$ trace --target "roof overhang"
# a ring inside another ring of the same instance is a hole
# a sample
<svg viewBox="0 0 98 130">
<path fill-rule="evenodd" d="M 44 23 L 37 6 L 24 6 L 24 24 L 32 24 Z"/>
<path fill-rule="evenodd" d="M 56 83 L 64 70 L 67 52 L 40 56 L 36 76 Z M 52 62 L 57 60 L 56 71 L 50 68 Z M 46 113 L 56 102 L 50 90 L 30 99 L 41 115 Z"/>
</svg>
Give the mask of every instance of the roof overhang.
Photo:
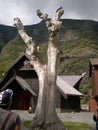
<svg viewBox="0 0 98 130">
<path fill-rule="evenodd" d="M 81 97 L 84 95 L 73 87 L 71 86 L 63 80 L 58 76 L 57 77 L 57 82 L 56 80 L 57 86 L 57 88 L 61 93 L 63 97 L 65 95 L 66 98 L 66 94 L 67 95 L 80 96 Z"/>
<path fill-rule="evenodd" d="M 22 88 L 24 90 L 28 90 L 33 96 L 37 96 L 35 92 L 34 92 L 29 84 L 22 78 L 18 76 L 15 76 L 13 77 L 9 80 L 7 82 L 2 88 L 2 90 L 6 89 L 14 80 L 16 80 Z"/>
</svg>

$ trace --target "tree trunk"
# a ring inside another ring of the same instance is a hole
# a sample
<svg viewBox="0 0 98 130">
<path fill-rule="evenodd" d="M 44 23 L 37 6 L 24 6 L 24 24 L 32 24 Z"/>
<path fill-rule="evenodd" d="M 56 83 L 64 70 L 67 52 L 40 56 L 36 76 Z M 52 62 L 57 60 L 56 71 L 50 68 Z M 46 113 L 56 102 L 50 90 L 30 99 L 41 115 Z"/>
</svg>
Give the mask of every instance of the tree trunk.
<svg viewBox="0 0 98 130">
<path fill-rule="evenodd" d="M 38 100 L 35 112 L 35 115 L 32 121 L 31 126 L 31 130 L 64 130 L 64 127 L 62 123 L 58 117 L 55 110 L 55 97 L 56 87 L 57 69 L 57 65 L 58 55 L 59 51 L 57 45 L 57 36 L 58 32 L 60 29 L 61 25 L 60 18 L 62 15 L 64 11 L 62 8 L 63 7 L 61 7 L 56 10 L 55 16 L 53 19 L 49 20 L 47 14 L 43 14 L 40 10 L 37 10 L 37 15 L 46 22 L 46 24 L 48 31 L 49 35 L 48 50 L 47 52 L 48 62 L 46 65 L 42 64 L 37 56 L 37 49 L 35 43 L 32 38 L 28 36 L 24 30 L 23 24 L 19 18 L 15 18 L 14 21 L 14 23 L 17 28 L 19 34 L 24 41 L 28 48 L 27 48 L 26 52 L 30 57 L 30 63 L 36 72 L 38 76 L 39 84 L 39 91 Z"/>
</svg>

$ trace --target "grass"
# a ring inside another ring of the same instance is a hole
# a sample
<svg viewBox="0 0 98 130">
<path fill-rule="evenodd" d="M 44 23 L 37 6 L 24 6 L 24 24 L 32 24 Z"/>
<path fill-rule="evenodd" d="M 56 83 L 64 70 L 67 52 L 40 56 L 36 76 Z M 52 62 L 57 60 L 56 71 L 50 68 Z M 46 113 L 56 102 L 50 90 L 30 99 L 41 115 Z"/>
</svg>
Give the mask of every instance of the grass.
<svg viewBox="0 0 98 130">
<path fill-rule="evenodd" d="M 23 123 L 25 127 L 27 127 L 28 128 L 31 122 L 31 120 L 26 120 L 28 121 L 24 121 L 24 123 Z"/>
<path fill-rule="evenodd" d="M 65 129 L 66 128 L 69 130 L 87 130 L 91 128 L 91 126 L 87 124 L 83 123 L 71 122 L 64 122 Z"/>
<path fill-rule="evenodd" d="M 87 130 L 91 128 L 91 126 L 87 124 L 83 123 L 71 122 L 63 122 L 66 129 L 67 127 L 67 130 Z M 28 128 L 31 122 L 31 120 L 28 120 L 24 122 L 24 126 Z"/>
</svg>

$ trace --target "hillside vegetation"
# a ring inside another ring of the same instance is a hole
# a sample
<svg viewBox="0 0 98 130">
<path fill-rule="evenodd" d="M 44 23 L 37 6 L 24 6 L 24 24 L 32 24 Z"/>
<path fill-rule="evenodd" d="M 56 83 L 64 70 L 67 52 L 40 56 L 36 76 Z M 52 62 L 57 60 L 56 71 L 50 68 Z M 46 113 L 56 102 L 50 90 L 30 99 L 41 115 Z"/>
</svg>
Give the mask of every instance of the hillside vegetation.
<svg viewBox="0 0 98 130">
<path fill-rule="evenodd" d="M 67 75 L 80 75 L 85 72 L 86 72 L 86 75 L 83 80 L 80 88 L 82 93 L 84 93 L 84 95 L 83 102 L 87 102 L 88 97 L 91 95 L 91 84 L 89 76 L 89 58 L 94 57 L 98 57 L 98 22 L 87 20 L 76 20 L 66 19 L 62 19 L 62 27 L 58 36 L 58 40 L 60 51 L 60 62 L 58 65 L 58 74 Z M 0 52 L 1 50 L 0 57 L 0 78 L 5 73 L 8 68 L 12 63 L 21 53 L 25 51 L 26 46 L 25 45 L 17 33 L 17 30 L 13 27 L 8 26 L 0 25 Z M 43 61 L 47 60 L 46 53 L 47 48 L 48 36 L 47 29 L 44 22 L 42 21 L 38 24 L 26 26 L 25 27 L 26 32 L 35 39 L 36 43 L 40 46 L 40 53 L 39 55 Z"/>
</svg>

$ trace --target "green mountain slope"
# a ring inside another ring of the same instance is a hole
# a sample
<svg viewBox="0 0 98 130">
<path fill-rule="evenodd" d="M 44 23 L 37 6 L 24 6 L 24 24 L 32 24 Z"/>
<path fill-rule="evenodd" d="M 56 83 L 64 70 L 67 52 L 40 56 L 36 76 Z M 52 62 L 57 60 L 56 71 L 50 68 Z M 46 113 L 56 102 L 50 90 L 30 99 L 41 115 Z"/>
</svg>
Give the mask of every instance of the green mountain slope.
<svg viewBox="0 0 98 130">
<path fill-rule="evenodd" d="M 80 20 L 62 19 L 62 27 L 58 36 L 58 40 L 60 51 L 60 62 L 58 66 L 58 74 L 69 75 L 79 75 L 83 73 L 84 72 L 86 72 L 86 75 L 81 84 L 81 90 L 85 95 L 83 101 L 86 102 L 91 92 L 89 88 L 91 88 L 91 85 L 89 77 L 89 58 L 94 57 L 98 57 L 98 22 L 87 20 Z M 17 33 L 17 30 L 13 27 L 8 27 L 4 29 L 2 30 L 12 30 L 6 32 L 0 31 L 0 45 L 2 45 L 1 49 L 0 60 L 0 75 L 2 78 L 2 75 L 12 63 L 21 53 L 21 52 L 25 51 L 26 46 L 25 45 Z M 48 34 L 47 29 L 44 22 L 42 20 L 39 24 L 26 26 L 25 25 L 25 29 L 29 36 L 34 37 L 34 38 L 36 42 L 40 47 L 40 53 L 39 55 L 43 61 L 47 60 L 46 54 L 48 38 Z M 4 27 L 2 24 L 0 27 L 1 27 L 5 28 Z"/>
<path fill-rule="evenodd" d="M 17 31 L 15 27 L 8 26 L 2 25 L 0 25 L 0 40 L 3 40 L 1 41 L 5 43 L 5 44 L 11 40 L 12 39 L 16 37 Z"/>
</svg>

